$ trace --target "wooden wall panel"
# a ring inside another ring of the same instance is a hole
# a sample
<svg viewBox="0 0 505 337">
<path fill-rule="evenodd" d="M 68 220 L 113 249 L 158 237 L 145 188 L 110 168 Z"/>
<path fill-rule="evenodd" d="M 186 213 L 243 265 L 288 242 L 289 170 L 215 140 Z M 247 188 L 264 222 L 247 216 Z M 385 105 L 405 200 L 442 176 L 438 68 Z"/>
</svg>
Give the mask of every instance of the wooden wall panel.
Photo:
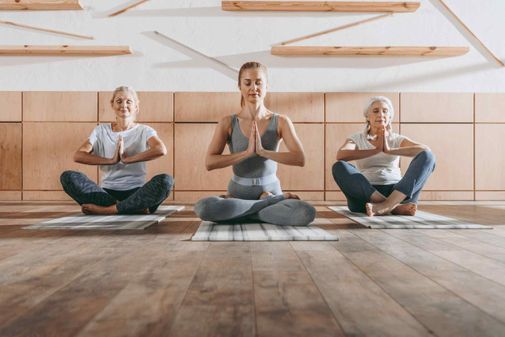
<svg viewBox="0 0 505 337">
<path fill-rule="evenodd" d="M 175 122 L 217 122 L 223 117 L 240 111 L 240 100 L 241 96 L 239 92 L 235 93 L 200 92 L 199 92 L 183 92 L 174 94 L 175 106 Z"/>
<path fill-rule="evenodd" d="M 97 122 L 97 92 L 23 92 L 23 121 L 46 121 L 87 122 Z"/>
<path fill-rule="evenodd" d="M 370 98 L 374 96 L 385 96 L 391 99 L 393 103 L 395 111 L 394 122 L 399 122 L 400 113 L 399 98 L 399 93 L 325 93 L 326 107 L 326 122 L 349 123 L 360 123 L 365 124 L 365 118 L 363 115 L 364 110 Z"/>
<path fill-rule="evenodd" d="M 206 197 L 223 195 L 226 194 L 226 190 L 214 191 L 177 191 L 177 189 L 174 193 L 175 200 L 176 202 L 187 203 L 195 203 L 199 200 Z"/>
<path fill-rule="evenodd" d="M 26 201 L 74 201 L 63 191 L 24 191 L 23 194 L 23 200 Z"/>
<path fill-rule="evenodd" d="M 212 137 L 216 124 L 175 124 L 175 141 L 174 145 L 175 153 L 175 186 L 176 190 L 207 190 L 214 191 L 227 189 L 227 185 L 232 175 L 231 167 L 211 171 L 207 171 L 205 167 L 205 157 L 209 143 Z M 225 152 L 228 153 L 227 146 Z"/>
<path fill-rule="evenodd" d="M 476 122 L 484 122 L 505 123 L 505 93 L 476 93 L 475 96 L 475 118 Z"/>
<path fill-rule="evenodd" d="M 468 190 L 473 190 L 474 173 L 473 166 L 473 125 L 465 124 L 401 124 L 402 134 L 415 141 L 428 145 L 435 155 L 437 161 L 435 170 L 424 187 L 427 190 L 443 190 L 447 191 Z M 401 166 L 403 173 L 407 169 L 411 159 L 402 156 Z"/>
<path fill-rule="evenodd" d="M 475 200 L 481 201 L 492 200 L 505 200 L 505 191 L 476 191 L 475 194 Z"/>
<path fill-rule="evenodd" d="M 299 196 L 301 200 L 310 201 L 324 201 L 324 191 L 305 191 L 289 190 L 283 189 L 283 192 L 290 192 L 295 194 Z"/>
<path fill-rule="evenodd" d="M 87 175 L 92 180 L 97 181 L 97 166 L 84 165 L 73 162 L 73 154 L 89 135 L 97 123 L 24 123 L 23 142 L 23 186 L 25 190 L 62 190 L 59 179 L 62 172 L 66 170 L 75 170 L 80 171 Z"/>
<path fill-rule="evenodd" d="M 21 190 L 22 188 L 21 182 L 22 166 L 21 149 L 22 151 L 22 127 L 21 123 L 0 123 L 0 190 Z"/>
<path fill-rule="evenodd" d="M 0 100 L 1 104 L 0 113 L 0 121 L 15 122 L 22 120 L 22 92 L 0 92 Z"/>
<path fill-rule="evenodd" d="M 474 199 L 474 191 L 438 191 L 422 190 L 419 200 L 424 201 L 440 201 L 445 200 L 466 201 L 470 201 Z"/>
<path fill-rule="evenodd" d="M 475 128 L 475 164 L 476 190 L 505 190 L 505 153 L 502 140 L 500 140 L 505 131 L 505 124 L 492 125 L 490 124 L 477 124 Z"/>
<path fill-rule="evenodd" d="M 324 122 L 324 93 L 268 93 L 265 102 L 266 107 L 270 110 L 274 112 L 287 115 L 293 122 L 320 122 L 320 123 Z"/>
<path fill-rule="evenodd" d="M 346 204 L 346 198 L 344 194 L 340 191 L 326 191 L 325 194 L 325 200 L 328 201 L 338 201 L 338 204 Z"/>
<path fill-rule="evenodd" d="M 280 179 L 283 190 L 303 190 L 307 191 L 320 190 L 324 190 L 324 125 L 320 124 L 295 124 L 296 131 L 304 147 L 306 161 L 304 167 L 297 167 L 278 164 L 278 176 Z M 281 141 L 280 151 L 287 151 L 285 144 Z"/>
<path fill-rule="evenodd" d="M 22 198 L 22 192 L 20 191 L 0 191 L 0 201 L 20 201 Z"/>
<path fill-rule="evenodd" d="M 139 110 L 140 112 L 137 118 L 139 122 L 173 122 L 173 92 L 138 92 L 139 100 Z M 108 122 L 115 121 L 115 116 L 113 110 L 112 110 L 110 101 L 112 97 L 112 92 L 99 92 L 99 101 L 98 110 L 99 120 L 102 122 Z"/>
<path fill-rule="evenodd" d="M 173 161 L 174 157 L 173 134 L 173 123 L 145 123 L 152 127 L 157 131 L 158 135 L 165 145 L 167 149 L 167 155 L 152 161 L 147 161 L 147 180 L 151 179 L 155 175 L 163 173 L 171 175 L 173 178 Z M 173 194 L 172 191 L 167 199 L 169 200 L 173 200 Z"/>
<path fill-rule="evenodd" d="M 473 93 L 401 93 L 401 122 L 418 123 L 442 123 L 473 122 Z"/>
</svg>

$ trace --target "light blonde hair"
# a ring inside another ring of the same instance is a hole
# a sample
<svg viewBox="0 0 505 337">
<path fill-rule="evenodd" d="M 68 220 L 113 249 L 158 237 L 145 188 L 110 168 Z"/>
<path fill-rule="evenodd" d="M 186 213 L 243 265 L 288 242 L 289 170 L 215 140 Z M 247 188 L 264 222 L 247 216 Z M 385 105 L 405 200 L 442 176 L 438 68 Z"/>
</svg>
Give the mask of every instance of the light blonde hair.
<svg viewBox="0 0 505 337">
<path fill-rule="evenodd" d="M 128 86 L 118 86 L 113 92 L 111 100 L 111 104 L 113 103 L 118 93 L 125 92 L 132 94 L 133 98 L 134 97 L 137 107 L 137 112 L 138 114 L 139 106 L 139 102 L 138 96 L 136 92 L 132 87 Z"/>
<path fill-rule="evenodd" d="M 268 78 L 268 70 L 266 66 L 258 62 L 252 61 L 251 62 L 247 62 L 242 65 L 239 71 L 238 82 L 238 86 L 240 87 L 241 86 L 241 82 L 242 76 L 244 71 L 250 69 L 260 69 L 264 72 L 266 77 Z M 241 97 L 241 106 L 244 106 L 245 102 L 243 97 Z"/>
</svg>

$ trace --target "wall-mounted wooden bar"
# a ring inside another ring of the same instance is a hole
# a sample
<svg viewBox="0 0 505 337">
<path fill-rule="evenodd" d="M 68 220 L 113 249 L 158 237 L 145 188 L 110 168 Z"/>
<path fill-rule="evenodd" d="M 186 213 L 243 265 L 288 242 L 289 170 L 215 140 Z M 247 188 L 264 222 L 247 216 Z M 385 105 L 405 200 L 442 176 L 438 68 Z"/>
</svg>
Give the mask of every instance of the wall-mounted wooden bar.
<svg viewBox="0 0 505 337">
<path fill-rule="evenodd" d="M 0 56 L 107 56 L 133 54 L 129 46 L 82 46 L 60 45 L 18 45 L 5 46 L 0 45 Z"/>
<path fill-rule="evenodd" d="M 354 47 L 332 46 L 273 46 L 271 50 L 272 55 L 287 56 L 431 56 L 444 57 L 457 56 L 465 54 L 469 51 L 469 47 L 414 47 L 410 46 L 394 47 Z"/>
<path fill-rule="evenodd" d="M 369 13 L 376 12 L 415 12 L 420 6 L 420 2 L 383 2 L 351 1 L 347 2 L 335 1 L 222 1 L 222 9 L 226 11 L 305 11 L 338 12 L 365 12 Z"/>
<path fill-rule="evenodd" d="M 0 10 L 81 10 L 83 9 L 78 0 L 0 0 Z"/>
</svg>

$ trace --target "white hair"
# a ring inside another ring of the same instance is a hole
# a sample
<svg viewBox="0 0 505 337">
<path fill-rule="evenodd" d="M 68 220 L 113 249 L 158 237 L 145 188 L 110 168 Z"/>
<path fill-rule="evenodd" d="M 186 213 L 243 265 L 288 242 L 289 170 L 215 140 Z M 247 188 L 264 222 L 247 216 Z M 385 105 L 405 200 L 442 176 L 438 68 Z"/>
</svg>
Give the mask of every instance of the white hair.
<svg viewBox="0 0 505 337">
<path fill-rule="evenodd" d="M 374 96 L 369 99 L 369 100 L 363 112 L 364 117 L 367 119 L 367 124 L 365 129 L 365 133 L 369 133 L 368 132 L 370 126 L 369 123 L 368 118 L 372 105 L 377 102 L 380 102 L 386 105 L 388 109 L 389 118 L 389 122 L 387 126 L 390 130 L 394 116 L 394 107 L 392 101 L 388 98 L 384 96 Z"/>
</svg>

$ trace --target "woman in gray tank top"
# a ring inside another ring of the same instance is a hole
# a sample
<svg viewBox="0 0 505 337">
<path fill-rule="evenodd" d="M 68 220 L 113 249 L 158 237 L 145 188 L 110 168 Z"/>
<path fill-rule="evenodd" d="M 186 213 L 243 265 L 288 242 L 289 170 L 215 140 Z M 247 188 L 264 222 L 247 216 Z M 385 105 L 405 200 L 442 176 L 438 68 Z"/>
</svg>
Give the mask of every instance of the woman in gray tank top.
<svg viewBox="0 0 505 337">
<path fill-rule="evenodd" d="M 206 166 L 208 170 L 223 168 L 232 165 L 233 175 L 228 185 L 227 196 L 204 198 L 196 203 L 195 212 L 201 219 L 209 221 L 239 221 L 249 220 L 266 222 L 279 225 L 307 225 L 313 221 L 316 212 L 313 206 L 301 200 L 294 194 L 282 192 L 279 180 L 276 175 L 277 163 L 296 166 L 304 166 L 305 158 L 303 148 L 292 123 L 288 117 L 268 111 L 263 102 L 267 93 L 267 72 L 266 67 L 256 62 L 247 62 L 240 68 L 238 84 L 242 96 L 241 111 L 237 114 L 224 117 L 217 126 L 206 156 Z M 279 144 L 282 139 L 285 143 L 288 152 L 278 152 Z M 231 154 L 222 154 L 227 143 Z"/>
</svg>

